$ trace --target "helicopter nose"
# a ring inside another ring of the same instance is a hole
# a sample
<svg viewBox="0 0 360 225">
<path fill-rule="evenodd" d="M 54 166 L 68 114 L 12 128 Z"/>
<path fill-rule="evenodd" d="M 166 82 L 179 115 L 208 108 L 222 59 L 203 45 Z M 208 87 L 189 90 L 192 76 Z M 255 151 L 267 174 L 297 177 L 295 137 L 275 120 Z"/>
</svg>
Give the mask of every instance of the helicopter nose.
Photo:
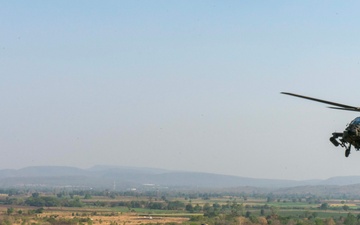
<svg viewBox="0 0 360 225">
<path fill-rule="evenodd" d="M 347 139 L 346 138 L 353 135 L 353 130 L 352 132 L 349 128 L 347 131 L 346 129 L 343 133 L 343 138 Z"/>
<path fill-rule="evenodd" d="M 357 133 L 355 129 L 350 129 L 349 130 L 348 129 L 346 133 L 348 134 L 346 135 L 356 135 Z"/>
</svg>

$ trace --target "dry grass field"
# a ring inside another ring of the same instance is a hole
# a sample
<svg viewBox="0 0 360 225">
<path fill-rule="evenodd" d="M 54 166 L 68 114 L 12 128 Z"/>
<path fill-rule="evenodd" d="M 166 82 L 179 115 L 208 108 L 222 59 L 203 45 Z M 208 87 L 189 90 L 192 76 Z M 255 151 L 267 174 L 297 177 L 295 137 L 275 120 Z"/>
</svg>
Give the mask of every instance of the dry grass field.
<svg viewBox="0 0 360 225">
<path fill-rule="evenodd" d="M 0 221 L 6 224 L 22 225 L 29 224 L 29 225 L 36 224 L 73 224 L 71 223 L 66 223 L 63 221 L 81 221 L 77 224 L 100 224 L 104 225 L 109 224 L 128 225 L 143 224 L 166 224 L 164 223 L 180 224 L 189 220 L 188 218 L 168 215 L 161 216 L 157 215 L 156 216 L 146 215 L 146 216 L 135 213 L 124 213 L 109 211 L 103 209 L 99 210 L 94 209 L 66 208 L 45 208 L 43 213 L 29 215 L 27 212 L 36 208 L 28 207 L 14 208 L 14 212 L 9 215 L 7 213 L 8 207 L 0 206 Z M 19 210 L 21 210 L 22 214 L 18 214 Z"/>
<path fill-rule="evenodd" d="M 147 216 L 140 216 L 136 214 L 132 213 L 127 213 L 119 214 L 115 213 L 111 214 L 89 215 L 82 214 L 78 216 L 72 214 L 74 213 L 59 211 L 54 211 L 52 212 L 46 212 L 38 216 L 43 217 L 47 217 L 56 216 L 58 219 L 62 218 L 71 219 L 75 217 L 87 218 L 91 219 L 93 224 L 108 224 L 115 223 L 123 225 L 147 224 L 150 223 L 158 224 L 171 223 L 181 223 L 188 220 L 187 218 L 179 217 L 163 217 L 155 216 L 157 217 Z"/>
</svg>

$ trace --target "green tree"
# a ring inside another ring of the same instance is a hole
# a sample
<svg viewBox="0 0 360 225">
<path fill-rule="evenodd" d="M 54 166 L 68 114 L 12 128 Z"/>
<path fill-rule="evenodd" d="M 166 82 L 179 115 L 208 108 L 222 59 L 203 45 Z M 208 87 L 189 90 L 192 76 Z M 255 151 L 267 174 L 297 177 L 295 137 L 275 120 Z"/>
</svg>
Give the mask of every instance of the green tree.
<svg viewBox="0 0 360 225">
<path fill-rule="evenodd" d="M 329 204 L 327 203 L 322 203 L 320 207 L 321 210 L 327 210 L 329 208 Z"/>
<path fill-rule="evenodd" d="M 88 193 L 86 193 L 84 197 L 84 199 L 91 199 L 93 197 Z"/>
<path fill-rule="evenodd" d="M 356 225 L 357 221 L 356 217 L 352 214 L 350 213 L 348 213 L 348 214 L 344 221 L 344 225 Z"/>
<path fill-rule="evenodd" d="M 208 217 L 212 218 L 210 217 L 215 217 L 219 215 L 219 210 L 215 209 L 212 205 L 211 207 L 208 203 L 206 203 L 203 208 L 204 214 L 204 216 Z"/>
<path fill-rule="evenodd" d="M 55 195 L 59 198 L 62 198 L 63 197 L 63 193 L 58 193 Z"/>
<path fill-rule="evenodd" d="M 39 213 L 39 214 L 43 213 L 44 209 L 45 208 L 40 207 L 42 208 L 39 208 L 34 211 L 35 213 Z"/>
<path fill-rule="evenodd" d="M 270 207 L 271 213 L 272 216 L 276 216 L 278 213 L 278 207 L 274 206 L 272 206 Z"/>
<path fill-rule="evenodd" d="M 243 215 L 243 213 L 244 209 L 243 204 L 241 204 L 233 203 L 231 206 L 231 216 L 233 217 L 237 217 Z"/>
<path fill-rule="evenodd" d="M 259 220 L 258 222 L 258 217 L 254 215 L 250 215 L 249 217 L 250 221 L 254 224 L 258 224 Z"/>
<path fill-rule="evenodd" d="M 262 208 L 260 211 L 260 215 L 263 216 L 265 215 L 265 210 Z"/>
<path fill-rule="evenodd" d="M 8 208 L 7 209 L 7 214 L 9 215 L 13 213 L 14 212 L 14 208 L 12 207 Z"/>
<path fill-rule="evenodd" d="M 317 218 L 316 218 L 314 222 L 315 222 L 315 225 L 324 225 L 324 223 L 323 219 Z"/>
<path fill-rule="evenodd" d="M 185 210 L 192 213 L 193 211 L 194 213 L 194 209 L 191 203 L 189 203 L 185 206 Z"/>
<path fill-rule="evenodd" d="M 167 209 L 170 210 L 175 210 L 184 209 L 185 205 L 183 202 L 179 201 L 169 201 L 168 204 Z"/>
<path fill-rule="evenodd" d="M 202 209 L 202 207 L 198 204 L 197 203 L 193 209 L 194 212 L 200 212 Z"/>
</svg>

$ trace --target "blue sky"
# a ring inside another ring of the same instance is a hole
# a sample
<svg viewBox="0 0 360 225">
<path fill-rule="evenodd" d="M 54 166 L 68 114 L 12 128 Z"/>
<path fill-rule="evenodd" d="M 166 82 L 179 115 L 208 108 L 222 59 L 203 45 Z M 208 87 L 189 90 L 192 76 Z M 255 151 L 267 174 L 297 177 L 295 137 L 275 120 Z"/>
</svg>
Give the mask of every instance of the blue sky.
<svg viewBox="0 0 360 225">
<path fill-rule="evenodd" d="M 3 1 L 0 10 L 0 93 L 2 97 L 0 111 L 1 118 L 0 141 L 1 149 L 0 168 L 19 168 L 38 165 L 62 165 L 86 168 L 99 164 L 152 167 L 179 170 L 208 172 L 250 177 L 289 179 L 302 179 L 327 178 L 333 176 L 358 175 L 360 154 L 355 152 L 345 159 L 343 149 L 335 148 L 328 140 L 332 132 L 341 130 L 358 114 L 326 109 L 324 105 L 280 95 L 280 91 L 288 91 L 352 105 L 360 105 L 360 94 L 356 84 L 360 82 L 359 2 L 353 1 L 172 1 Z"/>
</svg>

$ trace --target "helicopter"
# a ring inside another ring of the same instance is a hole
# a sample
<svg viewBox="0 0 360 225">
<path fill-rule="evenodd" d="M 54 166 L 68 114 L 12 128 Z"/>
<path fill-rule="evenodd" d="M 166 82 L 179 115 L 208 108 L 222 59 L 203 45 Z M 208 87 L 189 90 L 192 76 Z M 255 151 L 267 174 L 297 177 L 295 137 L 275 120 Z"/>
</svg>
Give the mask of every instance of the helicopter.
<svg viewBox="0 0 360 225">
<path fill-rule="evenodd" d="M 360 149 L 360 117 L 357 117 L 349 123 L 343 132 L 334 132 L 330 138 L 330 142 L 336 146 L 336 147 L 340 146 L 345 148 L 345 157 L 348 157 L 350 154 L 352 145 L 358 152 Z M 283 94 L 315 101 L 331 105 L 333 106 L 328 106 L 328 108 L 335 109 L 339 110 L 354 111 L 360 112 L 360 107 L 351 106 L 338 103 L 324 100 L 306 96 L 296 94 L 287 92 L 280 92 Z"/>
</svg>

